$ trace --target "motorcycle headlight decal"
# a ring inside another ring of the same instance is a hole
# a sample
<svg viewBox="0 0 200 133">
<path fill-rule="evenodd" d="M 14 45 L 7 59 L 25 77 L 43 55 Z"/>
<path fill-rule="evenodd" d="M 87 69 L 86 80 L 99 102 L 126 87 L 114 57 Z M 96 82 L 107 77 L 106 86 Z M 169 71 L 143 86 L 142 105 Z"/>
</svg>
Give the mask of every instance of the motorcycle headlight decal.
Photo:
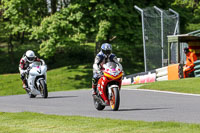
<svg viewBox="0 0 200 133">
<path fill-rule="evenodd" d="M 105 76 L 111 79 L 117 79 L 121 77 L 122 77 L 123 73 L 122 72 L 117 76 L 111 75 L 107 73 L 104 73 L 104 77 Z"/>
</svg>

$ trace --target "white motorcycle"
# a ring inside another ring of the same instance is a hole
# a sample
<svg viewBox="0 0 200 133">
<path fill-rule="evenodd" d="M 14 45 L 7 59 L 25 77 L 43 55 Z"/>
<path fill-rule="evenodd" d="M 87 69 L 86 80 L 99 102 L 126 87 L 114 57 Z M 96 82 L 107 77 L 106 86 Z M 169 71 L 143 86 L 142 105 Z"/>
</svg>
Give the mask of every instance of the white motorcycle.
<svg viewBox="0 0 200 133">
<path fill-rule="evenodd" d="M 47 88 L 46 79 L 47 66 L 43 63 L 43 64 L 40 62 L 34 62 L 30 64 L 28 68 L 29 71 L 26 78 L 27 80 L 28 85 L 28 89 L 26 90 L 29 95 L 30 98 L 34 98 L 38 95 L 40 95 L 44 98 L 47 98 L 48 96 L 48 92 Z"/>
</svg>

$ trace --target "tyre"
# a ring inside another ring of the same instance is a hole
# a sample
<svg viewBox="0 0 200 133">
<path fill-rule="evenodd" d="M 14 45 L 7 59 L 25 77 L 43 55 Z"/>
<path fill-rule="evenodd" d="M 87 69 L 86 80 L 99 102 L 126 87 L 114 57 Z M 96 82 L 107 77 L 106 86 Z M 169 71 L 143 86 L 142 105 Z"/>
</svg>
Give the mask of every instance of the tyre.
<svg viewBox="0 0 200 133">
<path fill-rule="evenodd" d="M 112 88 L 112 96 L 110 100 L 110 105 L 113 111 L 117 111 L 119 107 L 120 101 L 119 89 L 117 87 L 113 87 L 115 88 Z"/>
<path fill-rule="evenodd" d="M 100 104 L 98 101 L 99 100 L 96 100 L 93 96 L 94 105 L 97 110 L 102 110 L 106 107 L 105 106 Z"/>
<path fill-rule="evenodd" d="M 39 84 L 40 92 L 43 98 L 47 98 L 48 97 L 48 93 L 47 86 L 44 80 L 40 80 L 40 86 Z"/>
<path fill-rule="evenodd" d="M 26 89 L 26 91 L 29 96 L 29 98 L 35 98 L 36 96 L 37 95 L 30 94 L 30 90 L 28 89 Z"/>
<path fill-rule="evenodd" d="M 35 98 L 36 96 L 37 95 L 29 94 L 30 99 L 31 98 Z"/>
</svg>

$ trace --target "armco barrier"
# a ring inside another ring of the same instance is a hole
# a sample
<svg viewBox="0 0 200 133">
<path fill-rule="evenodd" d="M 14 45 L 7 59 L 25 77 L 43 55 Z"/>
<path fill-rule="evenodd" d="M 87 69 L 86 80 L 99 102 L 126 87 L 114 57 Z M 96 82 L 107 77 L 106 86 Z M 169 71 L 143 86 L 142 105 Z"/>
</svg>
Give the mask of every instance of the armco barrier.
<svg viewBox="0 0 200 133">
<path fill-rule="evenodd" d="M 183 72 L 182 73 L 182 68 L 183 68 L 181 64 L 174 64 L 164 67 L 156 69 L 151 71 L 138 73 L 136 74 L 128 75 L 124 76 L 124 78 L 122 82 L 122 85 L 134 84 L 145 83 L 153 82 L 158 81 L 171 80 L 175 80 L 180 79 Z M 198 65 L 199 70 L 197 74 L 197 76 L 199 76 L 200 78 L 200 61 L 199 63 L 199 67 Z"/>
<path fill-rule="evenodd" d="M 134 77 L 133 78 L 133 84 L 144 83 L 155 82 L 156 78 L 156 74 L 154 73 L 150 73 L 149 71 L 149 73 L 145 75 L 141 75 Z"/>
<path fill-rule="evenodd" d="M 122 81 L 122 85 L 136 84 L 141 83 L 155 82 L 156 78 L 156 75 L 155 70 L 151 70 L 153 71 L 144 72 L 135 74 L 129 75 L 124 76 L 124 79 Z"/>
<path fill-rule="evenodd" d="M 159 72 L 158 72 L 156 76 L 157 77 L 162 77 L 168 75 L 168 70 L 164 70 Z"/>
<path fill-rule="evenodd" d="M 194 73 L 195 77 L 200 77 L 200 60 L 198 60 L 194 62 L 195 66 L 194 69 L 195 69 Z"/>
<path fill-rule="evenodd" d="M 164 68 L 159 68 L 155 70 L 156 72 L 156 81 L 161 81 L 168 80 L 168 67 L 162 67 Z"/>
<path fill-rule="evenodd" d="M 122 85 L 128 85 L 132 84 L 131 79 L 132 78 L 127 78 L 125 77 L 122 81 Z"/>
<path fill-rule="evenodd" d="M 168 80 L 168 75 L 167 75 L 160 77 L 156 78 L 156 81 L 161 81 Z"/>
</svg>

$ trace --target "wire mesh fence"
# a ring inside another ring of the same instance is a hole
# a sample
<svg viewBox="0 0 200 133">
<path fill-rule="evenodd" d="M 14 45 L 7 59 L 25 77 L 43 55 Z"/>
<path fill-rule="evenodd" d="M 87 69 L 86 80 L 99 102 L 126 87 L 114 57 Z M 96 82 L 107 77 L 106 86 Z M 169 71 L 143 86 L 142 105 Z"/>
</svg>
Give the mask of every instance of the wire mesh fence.
<svg viewBox="0 0 200 133">
<path fill-rule="evenodd" d="M 152 70 L 158 68 L 165 66 L 165 60 L 167 60 L 168 56 L 168 45 L 167 36 L 169 35 L 173 35 L 177 34 L 178 23 L 178 19 L 177 15 L 167 10 L 160 9 L 156 7 L 158 10 L 155 9 L 155 7 L 148 7 L 143 9 L 137 8 L 142 14 L 143 32 L 144 37 L 143 40 L 145 51 L 144 57 L 145 59 L 146 71 Z M 177 49 L 175 45 L 172 45 L 172 57 L 176 57 L 176 52 Z M 176 58 L 172 59 L 176 60 Z"/>
</svg>

